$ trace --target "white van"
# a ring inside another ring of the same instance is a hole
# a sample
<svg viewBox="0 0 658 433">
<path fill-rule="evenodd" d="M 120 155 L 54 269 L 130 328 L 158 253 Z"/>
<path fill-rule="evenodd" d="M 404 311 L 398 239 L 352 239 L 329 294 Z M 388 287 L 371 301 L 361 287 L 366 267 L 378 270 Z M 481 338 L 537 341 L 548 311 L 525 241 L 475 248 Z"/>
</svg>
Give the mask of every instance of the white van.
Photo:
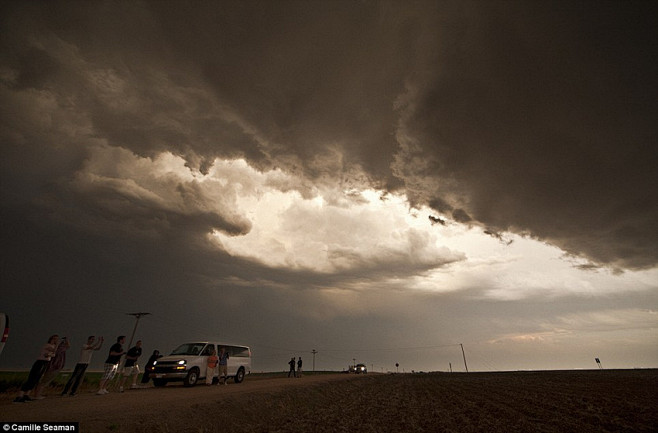
<svg viewBox="0 0 658 433">
<path fill-rule="evenodd" d="M 207 359 L 213 348 L 218 355 L 222 346 L 229 355 L 227 368 L 229 377 L 233 377 L 235 383 L 242 383 L 245 375 L 250 373 L 251 367 L 251 352 L 250 347 L 212 342 L 194 342 L 183 344 L 176 348 L 170 355 L 160 358 L 156 361 L 150 374 L 155 386 L 162 386 L 171 381 L 183 381 L 185 386 L 193 386 L 200 380 L 205 380 Z"/>
<path fill-rule="evenodd" d="M 4 313 L 0 313 L 0 331 L 2 331 L 2 335 L 0 339 L 0 354 L 1 354 L 4 348 L 4 346 L 8 338 L 9 334 L 9 319 L 8 315 Z"/>
</svg>

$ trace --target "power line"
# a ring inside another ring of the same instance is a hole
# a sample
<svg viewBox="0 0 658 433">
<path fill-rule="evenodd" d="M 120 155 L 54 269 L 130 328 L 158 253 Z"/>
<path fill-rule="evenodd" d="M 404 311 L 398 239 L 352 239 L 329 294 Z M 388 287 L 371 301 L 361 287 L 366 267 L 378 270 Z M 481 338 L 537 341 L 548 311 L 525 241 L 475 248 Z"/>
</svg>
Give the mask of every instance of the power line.
<svg viewBox="0 0 658 433">
<path fill-rule="evenodd" d="M 451 344 L 431 346 L 402 347 L 388 348 L 377 348 L 355 349 L 322 349 L 322 352 L 378 352 L 389 351 L 412 350 L 427 350 L 441 348 L 461 346 L 461 343 L 454 343 L 456 344 Z"/>
</svg>

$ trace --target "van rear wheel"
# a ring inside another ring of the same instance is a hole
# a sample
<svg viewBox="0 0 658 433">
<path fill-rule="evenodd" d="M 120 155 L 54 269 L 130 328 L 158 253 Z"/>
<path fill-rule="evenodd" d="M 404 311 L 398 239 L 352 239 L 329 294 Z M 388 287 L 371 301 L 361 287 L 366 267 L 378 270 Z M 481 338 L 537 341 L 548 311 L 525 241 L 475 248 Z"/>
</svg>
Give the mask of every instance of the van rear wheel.
<svg viewBox="0 0 658 433">
<path fill-rule="evenodd" d="M 244 380 L 245 372 L 244 368 L 240 368 L 234 377 L 235 384 L 236 383 L 240 383 Z"/>
</svg>

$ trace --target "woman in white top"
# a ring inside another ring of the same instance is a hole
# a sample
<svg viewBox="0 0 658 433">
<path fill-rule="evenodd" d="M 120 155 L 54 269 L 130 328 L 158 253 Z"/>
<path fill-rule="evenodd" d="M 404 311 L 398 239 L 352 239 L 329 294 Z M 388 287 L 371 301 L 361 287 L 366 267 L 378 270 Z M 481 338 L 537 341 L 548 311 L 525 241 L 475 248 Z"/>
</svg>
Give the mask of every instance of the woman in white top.
<svg viewBox="0 0 658 433">
<path fill-rule="evenodd" d="M 53 335 L 48 339 L 48 343 L 42 347 L 40 354 L 31 369 L 27 381 L 22 385 L 14 402 L 28 402 L 32 400 L 27 394 L 38 385 L 39 381 L 46 370 L 51 359 L 55 354 L 59 339 L 59 335 Z"/>
</svg>

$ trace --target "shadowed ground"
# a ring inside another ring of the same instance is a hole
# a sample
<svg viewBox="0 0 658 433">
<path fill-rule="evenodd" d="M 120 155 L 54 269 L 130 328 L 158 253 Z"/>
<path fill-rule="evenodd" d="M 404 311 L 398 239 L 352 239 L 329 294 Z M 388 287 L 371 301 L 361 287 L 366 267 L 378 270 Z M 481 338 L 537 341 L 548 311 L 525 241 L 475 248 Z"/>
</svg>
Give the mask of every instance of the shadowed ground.
<svg viewBox="0 0 658 433">
<path fill-rule="evenodd" d="M 158 389 L 135 390 L 99 397 L 89 392 L 74 398 L 50 397 L 44 400 L 25 404 L 10 403 L 12 396 L 5 395 L 0 406 L 0 419 L 4 421 L 79 421 L 84 432 L 391 432 L 658 432 L 658 370 L 603 370 L 599 371 L 567 371 L 449 374 L 349 375 L 345 374 L 306 376 L 301 379 L 269 378 L 222 386 L 186 388 L 174 386 Z"/>
</svg>

